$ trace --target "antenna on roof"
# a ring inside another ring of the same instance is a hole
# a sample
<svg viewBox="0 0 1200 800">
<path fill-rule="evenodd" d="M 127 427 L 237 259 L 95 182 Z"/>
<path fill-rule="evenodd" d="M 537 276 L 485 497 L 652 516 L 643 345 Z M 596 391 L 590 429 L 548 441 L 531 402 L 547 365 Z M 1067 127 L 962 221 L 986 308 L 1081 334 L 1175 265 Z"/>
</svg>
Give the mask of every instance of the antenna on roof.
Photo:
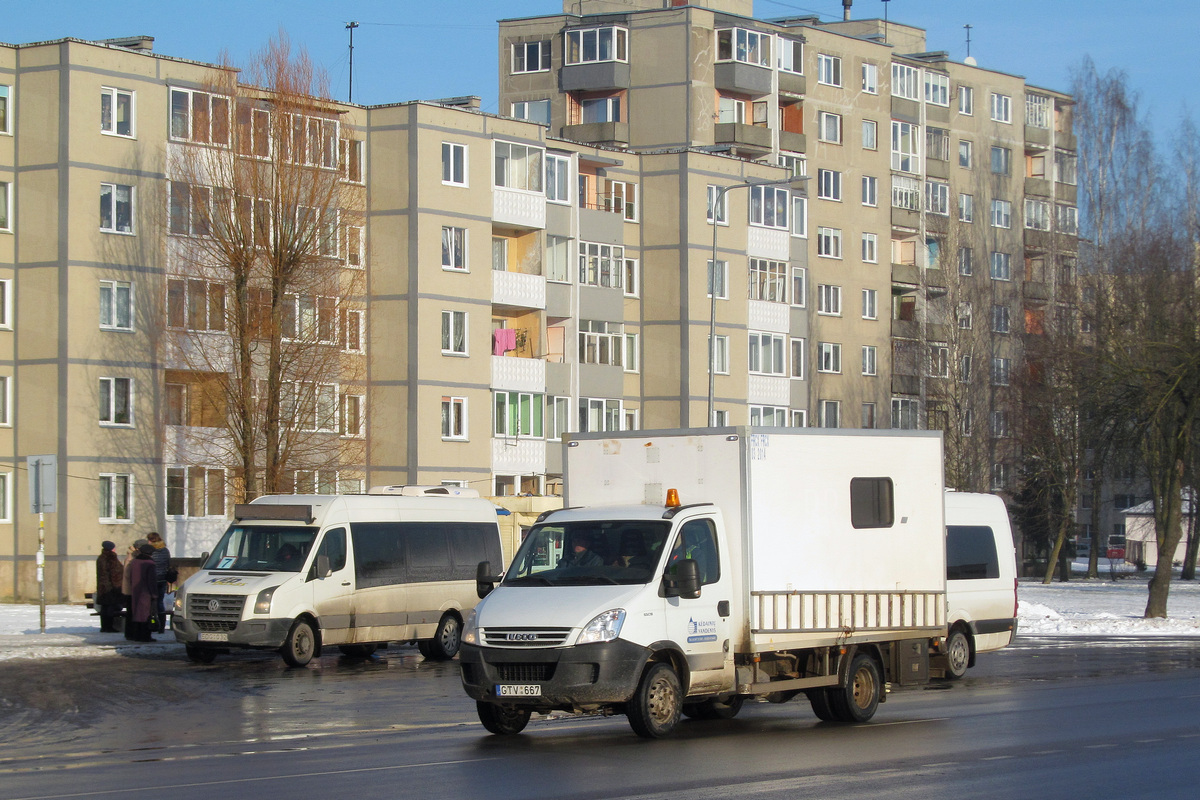
<svg viewBox="0 0 1200 800">
<path fill-rule="evenodd" d="M 349 32 L 349 73 L 348 102 L 352 102 L 353 90 L 353 32 L 360 24 L 356 21 L 347 22 L 345 27 Z"/>
<path fill-rule="evenodd" d="M 971 38 L 971 30 L 973 26 L 969 24 L 966 24 L 963 26 L 966 31 L 966 55 L 967 59 L 971 58 L 970 52 Z"/>
</svg>

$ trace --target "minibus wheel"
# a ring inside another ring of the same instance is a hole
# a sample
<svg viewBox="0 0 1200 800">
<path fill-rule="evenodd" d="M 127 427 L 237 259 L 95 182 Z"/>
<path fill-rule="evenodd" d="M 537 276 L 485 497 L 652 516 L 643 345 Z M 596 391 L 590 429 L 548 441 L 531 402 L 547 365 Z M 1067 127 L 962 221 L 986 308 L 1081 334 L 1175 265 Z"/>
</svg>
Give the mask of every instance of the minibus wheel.
<svg viewBox="0 0 1200 800">
<path fill-rule="evenodd" d="M 440 620 L 434 636 L 423 648 L 418 642 L 418 647 L 423 656 L 431 660 L 450 660 L 458 653 L 461 640 L 462 623 L 454 613 L 448 611 Z"/>
<path fill-rule="evenodd" d="M 293 624 L 280 650 L 283 659 L 291 667 L 302 667 L 307 665 L 315 654 L 317 642 L 316 633 L 311 622 L 305 619 L 298 619 Z"/>
<path fill-rule="evenodd" d="M 966 673 L 970 663 L 970 643 L 965 633 L 959 628 L 952 629 L 947 638 L 945 648 L 947 666 L 946 677 L 950 679 L 958 679 L 963 677 Z"/>
</svg>

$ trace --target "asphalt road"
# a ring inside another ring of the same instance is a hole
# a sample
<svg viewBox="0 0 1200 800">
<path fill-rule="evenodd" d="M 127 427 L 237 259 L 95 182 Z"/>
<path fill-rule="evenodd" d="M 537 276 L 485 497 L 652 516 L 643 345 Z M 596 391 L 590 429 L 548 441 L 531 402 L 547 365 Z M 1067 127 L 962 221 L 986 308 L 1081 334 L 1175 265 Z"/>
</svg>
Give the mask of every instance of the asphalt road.
<svg viewBox="0 0 1200 800">
<path fill-rule="evenodd" d="M 328 655 L 303 670 L 288 670 L 278 658 L 250 653 L 220 659 L 211 666 L 190 665 L 172 651 L 149 657 L 0 663 L 0 798 L 153 797 L 187 798 L 323 796 L 366 798 L 851 798 L 1195 798 L 1200 747 L 1200 641 L 1025 640 L 1004 651 L 984 656 L 964 681 L 892 694 L 871 723 L 858 726 L 819 723 L 803 699 L 780 705 L 749 703 L 735 721 L 685 721 L 671 739 L 650 742 L 635 738 L 623 717 L 535 719 L 520 737 L 486 735 L 458 684 L 456 664 L 424 663 L 412 648 L 394 648 L 366 663 Z"/>
</svg>

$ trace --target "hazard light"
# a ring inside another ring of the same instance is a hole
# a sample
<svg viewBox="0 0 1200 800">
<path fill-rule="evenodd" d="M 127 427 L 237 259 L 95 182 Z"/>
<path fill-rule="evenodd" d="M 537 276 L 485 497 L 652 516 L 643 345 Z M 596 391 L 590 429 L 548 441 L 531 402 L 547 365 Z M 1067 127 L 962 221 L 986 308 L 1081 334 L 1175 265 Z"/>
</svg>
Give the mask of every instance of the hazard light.
<svg viewBox="0 0 1200 800">
<path fill-rule="evenodd" d="M 670 488 L 667 492 L 665 506 L 668 508 L 679 508 L 681 505 L 678 492 L 676 488 Z"/>
</svg>

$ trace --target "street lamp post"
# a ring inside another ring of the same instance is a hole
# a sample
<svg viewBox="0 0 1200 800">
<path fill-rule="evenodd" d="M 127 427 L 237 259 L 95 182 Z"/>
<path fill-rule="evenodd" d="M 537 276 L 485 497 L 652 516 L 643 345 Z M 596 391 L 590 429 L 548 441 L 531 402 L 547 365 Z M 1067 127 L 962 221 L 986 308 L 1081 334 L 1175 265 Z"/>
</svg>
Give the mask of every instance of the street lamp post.
<svg viewBox="0 0 1200 800">
<path fill-rule="evenodd" d="M 710 296 L 710 314 L 708 347 L 709 351 L 708 368 L 707 422 L 707 427 L 715 427 L 715 372 L 716 350 L 715 341 L 716 319 L 716 286 L 718 211 L 727 193 L 732 190 L 742 188 L 788 186 L 807 180 L 807 176 L 793 176 L 788 178 L 774 181 L 754 181 L 715 187 L 716 191 L 712 199 L 710 211 L 713 228 L 712 255 L 708 271 L 708 288 Z"/>
</svg>

